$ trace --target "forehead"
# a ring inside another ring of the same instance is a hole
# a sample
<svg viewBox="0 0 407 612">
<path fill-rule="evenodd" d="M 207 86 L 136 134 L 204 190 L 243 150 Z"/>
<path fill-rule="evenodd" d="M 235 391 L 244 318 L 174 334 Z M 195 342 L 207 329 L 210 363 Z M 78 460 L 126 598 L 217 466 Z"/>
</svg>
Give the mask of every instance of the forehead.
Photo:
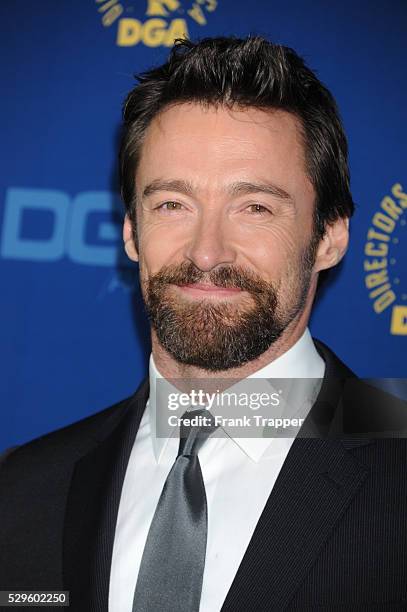
<svg viewBox="0 0 407 612">
<path fill-rule="evenodd" d="M 208 106 L 187 103 L 169 107 L 156 116 L 146 130 L 137 171 L 138 186 L 158 177 L 187 179 L 202 187 L 206 184 L 223 186 L 226 182 L 241 179 L 273 179 L 292 189 L 311 188 L 306 173 L 304 147 L 300 121 L 287 111 L 249 108 L 242 109 Z"/>
</svg>

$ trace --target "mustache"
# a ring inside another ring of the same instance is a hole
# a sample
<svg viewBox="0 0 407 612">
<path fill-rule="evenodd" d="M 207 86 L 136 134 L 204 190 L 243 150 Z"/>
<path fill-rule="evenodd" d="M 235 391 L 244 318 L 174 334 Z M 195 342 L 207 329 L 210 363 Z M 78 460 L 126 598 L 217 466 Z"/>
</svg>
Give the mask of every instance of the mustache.
<svg viewBox="0 0 407 612">
<path fill-rule="evenodd" d="M 157 289 L 160 285 L 161 288 L 169 284 L 184 285 L 198 283 L 207 283 L 222 288 L 237 288 L 251 293 L 260 294 L 269 293 L 273 285 L 255 274 L 249 269 L 239 266 L 224 266 L 214 269 L 209 272 L 205 272 L 196 267 L 192 262 L 183 262 L 178 265 L 171 265 L 163 266 L 160 271 L 150 278 L 149 284 Z"/>
</svg>

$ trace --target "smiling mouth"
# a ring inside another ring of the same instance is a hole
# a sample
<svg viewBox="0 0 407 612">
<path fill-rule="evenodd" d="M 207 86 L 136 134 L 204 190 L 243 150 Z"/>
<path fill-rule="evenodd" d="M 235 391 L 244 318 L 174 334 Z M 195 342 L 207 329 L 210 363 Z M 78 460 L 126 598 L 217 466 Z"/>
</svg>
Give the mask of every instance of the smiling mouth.
<svg viewBox="0 0 407 612">
<path fill-rule="evenodd" d="M 225 297 L 240 295 L 243 291 L 239 288 L 234 287 L 230 287 L 226 288 L 204 283 L 194 283 L 196 284 L 176 285 L 182 292 L 192 297 Z"/>
</svg>

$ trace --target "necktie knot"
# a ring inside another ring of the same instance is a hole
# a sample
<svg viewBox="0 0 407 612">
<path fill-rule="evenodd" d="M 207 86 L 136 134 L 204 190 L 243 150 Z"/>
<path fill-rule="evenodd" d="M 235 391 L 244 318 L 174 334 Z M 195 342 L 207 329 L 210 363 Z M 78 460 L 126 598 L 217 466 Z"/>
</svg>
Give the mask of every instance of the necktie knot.
<svg viewBox="0 0 407 612">
<path fill-rule="evenodd" d="M 213 415 L 207 409 L 198 409 L 200 410 L 187 411 L 181 416 L 180 438 L 178 456 L 185 456 L 196 455 L 204 443 L 208 438 L 217 428 Z"/>
</svg>

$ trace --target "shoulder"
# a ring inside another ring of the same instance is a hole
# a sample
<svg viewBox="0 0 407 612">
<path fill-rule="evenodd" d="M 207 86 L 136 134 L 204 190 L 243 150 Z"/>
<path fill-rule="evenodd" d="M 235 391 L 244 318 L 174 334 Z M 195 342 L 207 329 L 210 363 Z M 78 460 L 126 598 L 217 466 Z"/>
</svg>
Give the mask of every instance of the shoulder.
<svg viewBox="0 0 407 612">
<path fill-rule="evenodd" d="M 134 394 L 94 414 L 37 438 L 22 445 L 8 449 L 0 456 L 0 477 L 8 470 L 13 471 L 17 470 L 30 471 L 38 469 L 40 467 L 45 468 L 57 465 L 71 464 L 75 462 L 84 454 L 112 433 L 126 415 L 137 403 L 141 398 L 145 403 L 148 392 L 148 379 L 144 379 Z"/>
<path fill-rule="evenodd" d="M 18 448 L 18 446 L 14 446 L 16 447 L 12 447 L 8 448 L 0 454 L 0 466 L 1 468 L 1 464 L 4 463 L 7 458 L 14 450 Z"/>
<path fill-rule="evenodd" d="M 336 355 L 334 351 L 323 342 L 313 337 L 314 344 L 320 356 L 321 356 L 325 363 L 326 368 L 325 375 L 329 377 L 357 378 L 357 375 Z"/>
<path fill-rule="evenodd" d="M 402 439 L 407 437 L 407 404 L 396 384 L 391 393 L 383 389 L 380 379 L 375 378 L 363 379 L 359 378 L 348 366 L 344 364 L 330 348 L 319 340 L 313 339 L 318 352 L 325 361 L 326 369 L 324 381 L 325 397 L 333 396 L 332 389 L 336 391 L 340 388 L 339 399 L 339 409 L 336 414 L 336 425 L 335 436 L 342 432 L 345 436 L 354 436 L 359 435 L 366 438 L 397 438 Z"/>
</svg>

